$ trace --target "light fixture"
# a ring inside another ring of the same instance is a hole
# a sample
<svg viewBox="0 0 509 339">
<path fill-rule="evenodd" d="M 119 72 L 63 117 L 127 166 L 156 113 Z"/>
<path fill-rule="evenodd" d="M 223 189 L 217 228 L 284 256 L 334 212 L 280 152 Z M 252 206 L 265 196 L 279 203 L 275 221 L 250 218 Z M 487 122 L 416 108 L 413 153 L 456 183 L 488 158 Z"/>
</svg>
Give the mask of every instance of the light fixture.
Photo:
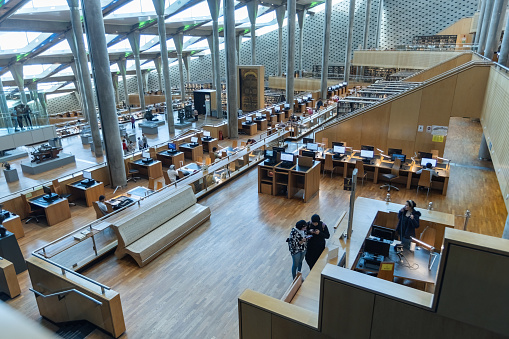
<svg viewBox="0 0 509 339">
<path fill-rule="evenodd" d="M 430 255 L 429 258 L 428 266 L 428 270 L 432 270 L 431 269 L 436 259 L 437 254 L 433 251 L 435 250 L 434 246 L 428 244 L 422 241 L 411 236 L 411 240 L 420 246 L 423 247 L 428 250 Z"/>
</svg>

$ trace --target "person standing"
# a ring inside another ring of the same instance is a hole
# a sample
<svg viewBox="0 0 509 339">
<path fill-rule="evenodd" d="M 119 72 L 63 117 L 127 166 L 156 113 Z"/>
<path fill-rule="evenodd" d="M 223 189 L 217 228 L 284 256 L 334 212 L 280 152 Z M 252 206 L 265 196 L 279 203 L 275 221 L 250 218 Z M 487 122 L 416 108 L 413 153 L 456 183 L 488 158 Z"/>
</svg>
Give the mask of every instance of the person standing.
<svg viewBox="0 0 509 339">
<path fill-rule="evenodd" d="M 198 121 L 199 114 L 197 110 L 195 108 L 194 113 L 194 117 L 195 121 Z"/>
<path fill-rule="evenodd" d="M 143 148 L 145 148 L 143 149 L 148 148 L 148 140 L 145 134 L 142 134 Z"/>
<path fill-rule="evenodd" d="M 131 123 L 132 129 L 135 129 L 135 120 L 134 115 L 131 115 L 131 121 L 130 119 Z"/>
<path fill-rule="evenodd" d="M 307 225 L 306 220 L 301 220 L 296 223 L 295 227 L 291 230 L 289 238 L 287 240 L 292 258 L 292 276 L 294 280 L 298 272 L 300 272 L 302 268 L 302 263 L 304 259 L 306 251 L 307 245 L 307 237 L 305 233 Z"/>
<path fill-rule="evenodd" d="M 140 151 L 142 151 L 144 147 L 143 147 L 144 145 L 142 140 L 141 137 L 138 137 L 138 146 Z"/>
<path fill-rule="evenodd" d="M 419 228 L 419 220 L 421 213 L 415 210 L 416 204 L 413 200 L 407 200 L 405 205 L 398 213 L 398 222 L 396 230 L 405 248 L 409 248 L 411 241 L 410 237 L 415 237 L 416 235 L 415 229 Z"/>
<path fill-rule="evenodd" d="M 126 139 L 122 139 L 122 148 L 125 156 L 127 154 L 128 150 L 127 142 Z"/>
<path fill-rule="evenodd" d="M 174 183 L 177 179 L 178 173 L 175 168 L 175 165 L 171 165 L 168 170 L 167 172 L 170 182 L 170 183 Z"/>
<path fill-rule="evenodd" d="M 326 243 L 326 239 L 329 239 L 330 235 L 329 231 L 326 224 L 322 222 L 319 215 L 315 214 L 311 217 L 311 221 L 309 222 L 307 227 L 308 229 L 307 234 L 313 236 L 308 239 L 307 248 L 305 259 L 311 270 L 319 258 L 325 248 Z"/>
</svg>

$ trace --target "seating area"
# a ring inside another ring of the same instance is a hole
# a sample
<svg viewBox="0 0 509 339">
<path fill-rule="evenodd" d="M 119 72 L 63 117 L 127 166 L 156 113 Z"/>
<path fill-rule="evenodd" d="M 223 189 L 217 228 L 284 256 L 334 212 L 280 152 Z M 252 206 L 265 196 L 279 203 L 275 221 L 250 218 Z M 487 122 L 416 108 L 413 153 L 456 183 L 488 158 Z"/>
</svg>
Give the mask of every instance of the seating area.
<svg viewBox="0 0 509 339">
<path fill-rule="evenodd" d="M 119 258 L 129 255 L 142 267 L 151 261 L 176 242 L 209 219 L 211 213 L 209 208 L 196 203 L 196 198 L 190 185 L 177 191 L 169 192 L 167 196 L 159 195 L 153 199 L 153 204 L 148 208 L 139 210 L 126 216 L 115 217 L 108 219 L 118 238 L 118 245 L 115 255 Z"/>
</svg>

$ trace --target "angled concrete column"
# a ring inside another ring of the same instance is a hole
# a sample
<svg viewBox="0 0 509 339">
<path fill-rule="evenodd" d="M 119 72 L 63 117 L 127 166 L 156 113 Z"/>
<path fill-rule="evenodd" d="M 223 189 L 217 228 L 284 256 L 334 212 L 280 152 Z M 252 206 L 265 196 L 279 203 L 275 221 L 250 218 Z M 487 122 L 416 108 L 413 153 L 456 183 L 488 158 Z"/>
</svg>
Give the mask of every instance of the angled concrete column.
<svg viewBox="0 0 509 339">
<path fill-rule="evenodd" d="M 240 65 L 240 50 L 242 42 L 243 35 L 242 34 L 238 34 L 236 37 L 236 44 L 237 60 L 237 64 Z"/>
<path fill-rule="evenodd" d="M 18 88 L 20 92 L 20 97 L 21 101 L 23 104 L 27 104 L 27 99 L 26 94 L 24 90 L 24 84 L 23 65 L 20 63 L 15 63 L 9 67 L 9 69 Z"/>
<path fill-rule="evenodd" d="M 8 108 L 6 100 L 6 98 L 2 82 L 0 79 L 0 113 L 6 113 L 8 112 Z"/>
<path fill-rule="evenodd" d="M 38 111 L 35 115 L 35 117 L 36 121 L 32 121 L 34 125 L 44 125 L 46 124 L 39 121 L 39 118 L 42 118 L 41 114 L 41 108 L 39 103 L 38 92 L 38 85 L 35 81 L 35 83 L 31 83 L 27 85 L 28 91 L 29 89 L 30 97 L 32 98 L 34 106 L 31 111 Z"/>
<path fill-rule="evenodd" d="M 353 27 L 354 23 L 355 5 L 355 0 L 350 0 L 349 15 L 349 25 L 347 37 L 346 52 L 345 58 L 344 81 L 348 83 L 350 74 L 350 69 L 352 54 Z"/>
<path fill-rule="evenodd" d="M 251 42 L 251 65 L 255 65 L 256 63 L 256 21 L 258 10 L 258 0 L 252 0 L 246 4 L 248 12 L 248 14 L 251 26 L 250 28 Z"/>
<path fill-rule="evenodd" d="M 130 112 L 131 110 L 129 101 L 129 97 L 126 74 L 126 60 L 125 58 L 117 61 L 117 63 L 120 73 L 122 77 L 124 91 L 124 95 L 126 104 L 129 109 Z"/>
<path fill-rule="evenodd" d="M 504 33 L 504 36 L 501 44 L 501 48 L 498 62 L 502 65 L 507 66 L 505 67 L 509 66 L 509 33 L 507 34 Z M 509 32 L 509 18 L 508 16 L 504 32 Z"/>
<path fill-rule="evenodd" d="M 183 57 L 184 64 L 186 71 L 186 83 L 190 83 L 190 69 L 191 57 L 188 53 L 185 57 Z"/>
<path fill-rule="evenodd" d="M 369 31 L 370 18 L 371 8 L 371 0 L 366 0 L 366 14 L 364 30 L 363 47 L 364 50 L 368 49 Z M 360 69 L 360 75 L 364 77 L 364 67 L 363 65 Z"/>
<path fill-rule="evenodd" d="M 287 4 L 288 16 L 288 23 L 287 27 L 288 35 L 288 44 L 287 51 L 288 55 L 287 59 L 286 92 L 286 102 L 290 104 L 290 108 L 294 109 L 293 108 L 294 96 L 294 77 L 295 55 L 295 39 L 296 17 L 296 0 L 288 0 Z"/>
<path fill-rule="evenodd" d="M 70 9 L 72 29 L 74 38 L 68 40 L 74 56 L 77 61 L 77 67 L 82 80 L 84 108 L 86 109 L 86 116 L 91 129 L 92 139 L 95 147 L 94 151 L 95 157 L 101 157 L 103 154 L 101 139 L 97 115 L 96 106 L 94 99 L 94 92 L 90 75 L 90 71 L 88 65 L 88 59 L 83 38 L 83 29 L 78 0 L 67 0 Z M 109 77 L 110 70 L 108 68 L 107 72 Z M 91 40 L 89 36 L 87 40 Z M 101 24 L 102 22 L 102 15 L 101 17 Z"/>
<path fill-rule="evenodd" d="M 227 102 L 228 124 L 230 138 L 238 138 L 238 125 L 237 104 L 238 100 L 237 85 L 237 69 L 235 51 L 235 5 L 234 0 L 224 0 L 223 10 L 224 12 L 225 38 L 226 68 L 226 80 Z"/>
<path fill-rule="evenodd" d="M 38 92 L 38 96 L 39 102 L 41 106 L 42 112 L 46 117 L 48 116 L 47 107 L 47 103 L 46 94 L 41 92 Z M 48 122 L 49 124 L 49 119 Z"/>
<path fill-rule="evenodd" d="M 214 108 L 210 108 L 216 110 L 217 117 L 222 117 L 221 91 L 221 72 L 220 61 L 219 38 L 219 32 L 218 19 L 220 7 L 220 0 L 207 0 L 208 5 L 212 20 L 212 34 L 213 32 L 212 40 L 213 44 L 215 79 L 214 78 L 216 93 L 216 102 L 217 106 Z M 223 13 L 224 11 L 224 5 L 223 7 Z M 232 46 L 235 47 L 235 44 Z"/>
<path fill-rule="evenodd" d="M 482 135 L 479 151 L 478 154 L 478 158 L 482 160 L 491 160 L 491 156 L 484 133 Z"/>
<path fill-rule="evenodd" d="M 380 0 L 379 4 L 378 13 L 378 18 L 376 36 L 376 44 L 375 48 L 377 48 L 378 49 L 380 45 L 380 37 L 382 20 L 383 8 L 383 1 L 385 0 Z"/>
<path fill-rule="evenodd" d="M 140 105 L 142 110 L 145 111 L 146 108 L 144 94 L 145 96 L 145 89 L 143 86 L 143 76 L 141 71 L 140 52 L 140 31 L 136 31 L 128 34 L 128 39 L 132 50 L 135 63 L 137 79 L 139 99 L 140 99 Z"/>
<path fill-rule="evenodd" d="M 479 54 L 483 54 L 486 46 L 486 42 L 488 37 L 488 33 L 490 25 L 491 17 L 492 12 L 494 3 L 495 0 L 485 0 L 487 1 L 486 6 L 485 13 L 482 25 L 481 34 L 479 38 L 478 48 L 478 52 Z"/>
<path fill-rule="evenodd" d="M 323 48 L 322 55 L 321 78 L 321 85 L 320 90 L 322 99 L 325 100 L 327 99 L 328 68 L 328 64 L 330 45 L 330 38 L 331 20 L 332 4 L 332 0 L 326 0 L 325 5 L 325 14 L 324 29 Z"/>
<path fill-rule="evenodd" d="M 297 14 L 299 29 L 299 58 L 298 67 L 299 77 L 301 77 L 302 79 L 303 63 L 303 54 L 302 56 L 303 50 L 303 32 L 305 15 L 307 11 L 304 9 L 305 10 L 298 11 Z"/>
<path fill-rule="evenodd" d="M 503 239 L 509 239 L 509 214 L 508 217 L 506 219 L 504 230 L 502 236 Z"/>
<path fill-rule="evenodd" d="M 283 26 L 286 9 L 284 5 L 280 5 L 282 6 L 276 8 L 276 16 L 278 24 L 278 57 L 277 74 L 278 76 L 282 76 L 282 59 L 283 49 L 282 45 L 283 39 Z"/>
<path fill-rule="evenodd" d="M 80 67 L 77 66 L 77 61 L 75 58 L 75 61 L 71 62 L 71 69 L 74 75 L 75 79 L 73 82 L 75 86 L 76 91 L 78 94 L 78 98 L 80 106 L 81 111 L 83 115 L 84 120 L 88 122 L 88 113 L 86 105 L 86 101 L 84 97 L 84 90 L 82 84 L 82 78 L 80 72 Z"/>
<path fill-rule="evenodd" d="M 164 79 L 164 90 L 166 102 L 166 113 L 168 129 L 170 136 L 175 133 L 175 126 L 173 110 L 171 86 L 169 70 L 169 66 L 167 44 L 166 31 L 164 10 L 165 8 L 165 0 L 152 0 L 158 17 L 158 28 L 161 51 L 161 57 L 162 71 Z"/>
<path fill-rule="evenodd" d="M 155 66 L 158 76 L 158 82 L 159 88 L 158 86 L 159 91 L 163 91 L 162 79 L 161 66 L 161 59 L 159 58 L 155 58 L 154 61 Z"/>
<path fill-rule="evenodd" d="M 148 87 L 148 83 L 149 71 L 147 70 L 142 70 L 143 87 L 146 92 L 148 92 L 149 91 Z"/>
<path fill-rule="evenodd" d="M 114 88 L 115 95 L 115 99 L 117 106 L 120 102 L 119 89 L 118 87 L 119 83 L 118 74 L 116 73 L 112 73 L 112 81 Z"/>
<path fill-rule="evenodd" d="M 504 23 L 502 19 L 505 15 L 507 8 L 508 0 L 495 0 L 494 4 L 488 32 L 484 54 L 487 58 L 492 59 L 495 51 L 497 50 L 503 26 Z"/>
<path fill-rule="evenodd" d="M 473 44 L 478 44 L 482 28 L 482 24 L 485 18 L 485 14 L 486 4 L 488 0 L 482 0 L 481 9 L 480 7 L 480 12 L 478 20 L 476 32 Z"/>
<path fill-rule="evenodd" d="M 212 81 L 212 89 L 216 89 L 216 79 L 215 62 L 215 58 L 214 47 L 213 36 L 207 36 L 207 40 L 209 48 L 211 52 L 211 61 Z"/>
<path fill-rule="evenodd" d="M 179 70 L 180 89 L 181 95 L 181 102 L 184 102 L 186 99 L 185 91 L 186 92 L 184 77 L 183 62 L 182 52 L 183 46 L 183 34 L 182 32 L 173 36 L 174 43 L 176 48 Z"/>
<path fill-rule="evenodd" d="M 100 114 L 103 136 L 111 182 L 110 187 L 126 186 L 127 182 L 118 122 L 115 105 L 113 99 L 114 93 L 111 76 L 110 65 L 106 41 L 102 9 L 100 0 L 82 0 L 83 15 L 86 29 L 92 67 Z M 100 149 L 99 144 L 94 141 L 95 148 Z"/>
</svg>

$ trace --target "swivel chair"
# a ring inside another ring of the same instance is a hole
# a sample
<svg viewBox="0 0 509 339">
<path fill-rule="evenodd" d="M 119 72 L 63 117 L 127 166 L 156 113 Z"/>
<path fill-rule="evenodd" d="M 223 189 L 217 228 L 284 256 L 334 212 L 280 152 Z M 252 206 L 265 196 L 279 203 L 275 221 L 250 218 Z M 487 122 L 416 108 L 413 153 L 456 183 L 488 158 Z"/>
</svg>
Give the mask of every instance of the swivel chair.
<svg viewBox="0 0 509 339">
<path fill-rule="evenodd" d="M 60 198 L 65 199 L 70 199 L 68 198 L 72 195 L 70 194 L 62 194 L 62 189 L 58 180 L 59 179 L 56 179 L 52 181 L 52 183 L 53 189 L 56 194 L 60 196 Z M 67 203 L 71 206 L 74 206 L 77 205 L 73 202 L 69 202 Z"/>
<path fill-rule="evenodd" d="M 39 218 L 46 218 L 45 213 L 43 208 L 40 208 L 33 210 L 25 194 L 21 194 L 21 196 L 24 206 L 25 204 L 25 209 L 27 216 L 25 223 L 26 224 L 32 220 L 33 219 L 35 219 L 37 224 L 39 222 Z"/>
<path fill-rule="evenodd" d="M 130 176 L 131 177 L 127 179 L 127 182 L 131 181 L 136 182 L 136 181 L 141 179 L 141 177 L 137 177 L 136 174 L 139 174 L 139 170 L 133 169 L 132 170 L 129 163 L 128 168 L 128 176 Z"/>
<path fill-rule="evenodd" d="M 364 164 L 362 160 L 357 160 L 355 166 L 358 171 L 357 175 L 358 179 L 360 177 L 362 180 L 362 186 L 363 184 L 364 178 L 368 179 L 367 178 L 367 172 L 364 171 Z"/>
<path fill-rule="evenodd" d="M 331 173 L 331 179 L 335 168 L 339 166 L 334 166 L 333 160 L 331 154 L 325 154 L 325 159 L 323 171 L 323 174 L 324 176 L 326 171 L 330 171 Z"/>
<path fill-rule="evenodd" d="M 397 158 L 394 162 L 391 171 L 391 173 L 383 174 L 382 177 L 389 180 L 389 182 L 388 183 L 381 186 L 380 185 L 380 189 L 387 187 L 387 191 L 390 192 L 391 188 L 393 188 L 399 191 L 399 188 L 393 185 L 392 184 L 392 180 L 399 178 L 399 172 L 401 164 L 401 159 Z"/>
</svg>

